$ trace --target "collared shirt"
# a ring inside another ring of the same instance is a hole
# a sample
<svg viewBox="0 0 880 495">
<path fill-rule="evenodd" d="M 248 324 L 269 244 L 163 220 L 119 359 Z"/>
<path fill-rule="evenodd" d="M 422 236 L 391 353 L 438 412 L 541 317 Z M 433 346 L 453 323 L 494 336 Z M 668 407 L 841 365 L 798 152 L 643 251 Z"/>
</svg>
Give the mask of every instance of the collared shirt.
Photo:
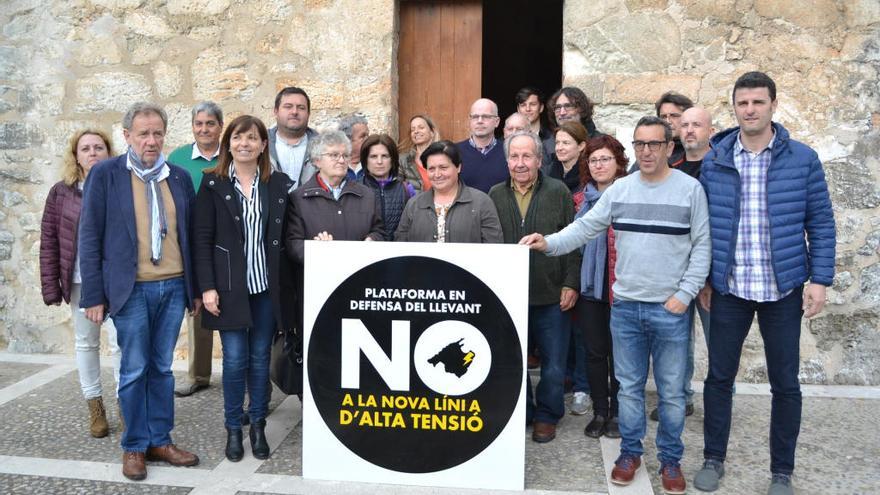
<svg viewBox="0 0 880 495">
<path fill-rule="evenodd" d="M 229 175 L 240 200 L 244 235 L 245 239 L 244 247 L 247 264 L 247 285 L 249 294 L 258 294 L 268 289 L 268 283 L 266 259 L 264 240 L 264 232 L 262 226 L 262 211 L 259 190 L 259 174 L 255 174 L 251 187 L 250 196 L 246 195 L 242 185 L 235 174 L 235 163 L 229 167 Z"/>
<path fill-rule="evenodd" d="M 193 160 L 202 159 L 209 162 L 213 160 L 218 157 L 220 152 L 220 148 L 219 143 L 216 150 L 209 156 L 203 155 L 200 150 L 197 143 L 192 143 L 192 152 L 191 159 Z"/>
<path fill-rule="evenodd" d="M 338 201 L 341 196 L 344 187 L 348 179 L 343 179 L 338 186 L 334 187 L 327 182 L 322 179 L 319 174 L 317 177 L 317 181 L 320 187 L 331 193 L 334 199 L 334 200 Z"/>
<path fill-rule="evenodd" d="M 298 144 L 290 144 L 283 139 L 279 132 L 276 135 L 276 150 L 279 166 L 284 173 L 295 182 L 295 186 L 299 186 L 299 179 L 305 160 L 308 147 L 308 133 L 304 134 Z"/>
<path fill-rule="evenodd" d="M 483 155 L 487 155 L 498 143 L 497 138 L 493 137 L 490 143 L 486 147 L 482 148 L 477 145 L 472 135 L 468 140 L 468 142 L 472 147 L 478 151 Z"/>
<path fill-rule="evenodd" d="M 511 187 L 516 202 L 522 218 L 524 220 L 531 200 L 533 196 L 534 187 L 537 181 L 537 176 L 531 183 L 526 186 L 526 193 L 521 193 L 517 187 L 515 182 L 511 179 Z"/>
<path fill-rule="evenodd" d="M 771 163 L 772 151 L 776 137 L 775 132 L 766 148 L 758 152 L 751 152 L 743 147 L 740 133 L 734 146 L 734 165 L 740 175 L 741 188 L 740 207 L 740 215 L 734 257 L 734 264 L 729 281 L 730 290 L 733 295 L 748 300 L 759 302 L 776 301 L 785 296 L 779 292 L 774 273 L 771 256 L 769 218 L 767 206 L 767 171 Z"/>
</svg>

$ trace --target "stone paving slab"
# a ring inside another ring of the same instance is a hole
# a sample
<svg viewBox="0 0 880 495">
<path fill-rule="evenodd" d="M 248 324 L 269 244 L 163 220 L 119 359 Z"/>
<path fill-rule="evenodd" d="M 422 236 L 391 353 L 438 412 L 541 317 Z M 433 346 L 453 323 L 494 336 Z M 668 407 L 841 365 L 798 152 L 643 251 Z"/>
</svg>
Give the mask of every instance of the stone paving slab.
<svg viewBox="0 0 880 495">
<path fill-rule="evenodd" d="M 7 455 L 56 459 L 74 459 L 117 463 L 121 461 L 119 414 L 116 402 L 107 392 L 115 387 L 111 368 L 103 368 L 102 381 L 105 391 L 104 400 L 111 428 L 109 436 L 99 439 L 92 438 L 88 431 L 88 408 L 81 394 L 77 372 L 73 371 L 14 400 L 0 406 L 0 417 L 21 419 L 3 421 L 0 425 L 0 451 Z M 195 469 L 214 469 L 224 458 L 225 438 L 221 378 L 218 374 L 213 378 L 211 387 L 192 396 L 175 400 L 175 427 L 172 433 L 172 440 L 182 448 L 198 453 L 201 462 Z M 273 410 L 286 396 L 275 389 L 268 409 Z M 182 371 L 174 375 L 179 380 L 187 376 Z"/>
<path fill-rule="evenodd" d="M 27 377 L 37 373 L 49 367 L 50 365 L 29 363 L 13 363 L 3 362 L 0 366 L 0 388 L 4 388 L 17 382 Z"/>
<path fill-rule="evenodd" d="M 831 495 L 880 494 L 880 468 L 876 462 L 880 457 L 880 434 L 875 423 L 880 415 L 880 400 L 844 399 L 810 397 L 804 399 L 801 428 L 796 454 L 796 462 L 793 483 L 798 493 Z M 734 408 L 725 477 L 716 495 L 766 494 L 770 479 L 769 429 L 771 402 L 770 396 L 738 395 L 734 398 Z M 695 415 L 686 418 L 683 436 L 685 451 L 682 468 L 689 485 L 702 465 L 703 457 L 703 421 L 702 394 L 695 394 Z M 657 422 L 649 421 L 643 461 L 652 477 L 655 493 L 662 493 L 658 472 L 660 467 L 656 455 L 655 441 Z M 657 404 L 656 394 L 650 393 L 648 397 L 648 411 Z"/>
<path fill-rule="evenodd" d="M 0 473 L 0 493 L 7 495 L 98 495 L 104 494 L 123 495 L 182 495 L 191 492 L 191 487 L 179 487 L 107 482 L 88 480 L 37 476 L 14 475 Z"/>
</svg>

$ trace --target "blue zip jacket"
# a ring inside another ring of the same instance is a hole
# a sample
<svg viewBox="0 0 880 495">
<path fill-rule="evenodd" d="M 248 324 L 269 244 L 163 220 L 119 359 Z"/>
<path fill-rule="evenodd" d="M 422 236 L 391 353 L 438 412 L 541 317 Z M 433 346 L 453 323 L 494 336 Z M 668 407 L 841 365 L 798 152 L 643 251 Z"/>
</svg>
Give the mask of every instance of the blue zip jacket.
<svg viewBox="0 0 880 495">
<path fill-rule="evenodd" d="M 767 205 L 770 227 L 771 261 L 778 289 L 782 293 L 804 284 L 809 279 L 812 283 L 831 286 L 834 274 L 836 233 L 832 207 L 822 165 L 816 152 L 806 145 L 790 138 L 787 130 L 778 123 L 772 122 L 777 137 L 772 150 L 771 163 L 767 172 Z M 728 279 L 732 271 L 740 216 L 741 178 L 734 164 L 733 151 L 740 130 L 736 127 L 717 134 L 711 140 L 712 148 L 703 160 L 700 180 L 707 194 L 712 244 L 712 266 L 710 272 L 710 283 L 714 289 L 725 295 L 729 293 Z"/>
</svg>

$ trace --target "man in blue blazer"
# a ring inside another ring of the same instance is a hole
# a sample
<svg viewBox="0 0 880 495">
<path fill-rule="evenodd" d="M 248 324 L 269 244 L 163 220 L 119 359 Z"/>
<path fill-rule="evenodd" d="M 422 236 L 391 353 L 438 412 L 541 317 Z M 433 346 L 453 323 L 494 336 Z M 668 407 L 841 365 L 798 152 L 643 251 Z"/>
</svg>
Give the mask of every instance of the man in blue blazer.
<svg viewBox="0 0 880 495">
<path fill-rule="evenodd" d="M 798 379 L 801 318 L 816 316 L 825 305 L 826 287 L 833 283 L 836 233 L 832 207 L 823 169 L 815 151 L 790 137 L 787 129 L 771 120 L 777 106 L 775 82 L 763 72 L 750 72 L 740 76 L 733 88 L 733 106 L 739 127 L 719 133 L 711 140 L 712 148 L 703 160 L 700 179 L 708 197 L 712 250 L 712 266 L 706 292 L 710 292 L 711 332 L 707 339 L 709 368 L 704 390 L 704 466 L 695 476 L 694 487 L 704 491 L 715 491 L 723 474 L 731 423 L 732 389 L 738 370 L 743 343 L 756 313 L 764 346 L 772 398 L 770 425 L 771 482 L 768 495 L 793 495 L 791 480 L 801 419 L 802 398 Z"/>
<path fill-rule="evenodd" d="M 97 323 L 111 316 L 118 331 L 118 343 L 122 353 L 118 395 L 125 426 L 121 441 L 123 451 L 123 474 L 134 481 L 146 478 L 145 460 L 159 460 L 174 465 L 192 466 L 199 462 L 198 457 L 175 446 L 169 436 L 174 424 L 174 377 L 170 370 L 175 346 L 185 310 L 199 311 L 200 300 L 193 298 L 195 284 L 190 256 L 190 221 L 194 192 L 190 175 L 182 168 L 166 163 L 162 151 L 167 125 L 167 115 L 161 107 L 150 103 L 136 103 L 129 108 L 123 119 L 123 133 L 128 146 L 127 153 L 97 164 L 85 183 L 79 235 L 79 256 L 83 285 L 80 305 L 89 319 Z"/>
</svg>

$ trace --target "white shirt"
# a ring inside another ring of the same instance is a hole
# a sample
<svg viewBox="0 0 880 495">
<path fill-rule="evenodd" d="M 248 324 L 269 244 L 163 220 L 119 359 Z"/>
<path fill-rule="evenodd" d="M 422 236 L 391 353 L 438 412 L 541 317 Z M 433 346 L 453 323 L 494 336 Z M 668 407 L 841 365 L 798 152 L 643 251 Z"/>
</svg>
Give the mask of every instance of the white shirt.
<svg viewBox="0 0 880 495">
<path fill-rule="evenodd" d="M 278 165 L 285 174 L 294 181 L 296 187 L 300 186 L 299 181 L 300 176 L 303 166 L 308 146 L 308 134 L 305 134 L 298 144 L 292 145 L 288 143 L 278 134 L 276 134 L 276 151 L 278 159 Z"/>
</svg>

